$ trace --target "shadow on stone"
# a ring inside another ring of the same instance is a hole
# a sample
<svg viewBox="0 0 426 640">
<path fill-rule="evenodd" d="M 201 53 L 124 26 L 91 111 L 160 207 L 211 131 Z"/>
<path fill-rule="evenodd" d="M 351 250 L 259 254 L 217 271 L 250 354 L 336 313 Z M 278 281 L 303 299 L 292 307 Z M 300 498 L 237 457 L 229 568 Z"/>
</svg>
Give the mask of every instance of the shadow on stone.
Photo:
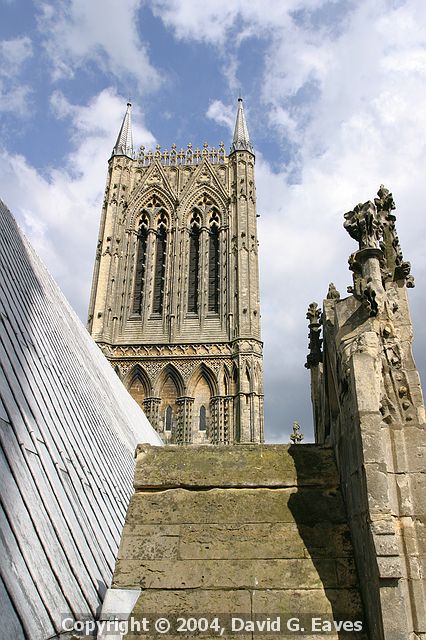
<svg viewBox="0 0 426 640">
<path fill-rule="evenodd" d="M 311 560 L 319 577 L 320 588 L 312 601 L 315 607 L 312 611 L 306 611 L 305 623 L 309 625 L 312 632 L 334 633 L 331 637 L 348 640 L 366 640 L 368 636 L 365 626 L 359 589 L 359 583 L 353 556 L 353 550 L 344 502 L 340 489 L 337 468 L 328 448 L 313 444 L 298 445 L 288 447 L 288 453 L 293 459 L 297 476 L 297 491 L 290 496 L 288 505 L 292 514 L 305 548 L 305 556 Z M 310 465 L 310 478 L 307 482 L 307 464 Z M 324 464 L 328 465 L 327 473 L 323 474 Z M 361 621 L 363 631 L 359 631 Z"/>
</svg>

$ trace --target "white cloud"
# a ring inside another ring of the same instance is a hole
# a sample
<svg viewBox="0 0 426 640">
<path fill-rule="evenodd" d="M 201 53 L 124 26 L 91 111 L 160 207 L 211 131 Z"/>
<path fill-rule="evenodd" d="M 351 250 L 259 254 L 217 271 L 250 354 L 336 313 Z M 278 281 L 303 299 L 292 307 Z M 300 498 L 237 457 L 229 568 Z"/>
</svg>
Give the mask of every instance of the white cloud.
<svg viewBox="0 0 426 640">
<path fill-rule="evenodd" d="M 386 1 L 364 0 L 340 17 L 339 29 L 328 29 L 312 20 L 291 24 L 290 13 L 297 3 L 280 3 L 272 22 L 262 2 L 232 3 L 219 22 L 220 4 L 206 2 L 197 11 L 197 3 L 175 0 L 163 17 L 180 38 L 206 40 L 223 48 L 231 47 L 231 26 L 251 21 L 252 32 L 263 34 L 269 30 L 269 44 L 264 49 L 262 95 L 267 122 L 283 141 L 289 141 L 297 147 L 290 164 L 277 174 L 263 157 L 257 156 L 257 186 L 259 221 L 262 316 L 265 347 L 266 407 L 274 433 L 268 437 L 280 438 L 277 426 L 282 418 L 284 432 L 290 432 L 292 419 L 310 422 L 308 376 L 303 367 L 307 344 L 306 308 L 308 304 L 325 296 L 329 282 L 333 280 L 343 295 L 351 281 L 346 259 L 356 246 L 342 228 L 343 214 L 361 200 L 373 199 L 381 182 L 392 189 L 397 205 L 397 225 L 405 258 L 412 260 L 417 287 L 411 295 L 416 329 L 421 336 L 425 309 L 426 267 L 426 217 L 421 214 L 423 173 L 426 162 L 426 146 L 423 133 L 426 129 L 426 85 L 424 81 L 426 66 L 426 5 L 420 0 L 390 5 Z M 226 111 L 221 115 L 222 104 L 217 101 L 209 107 L 208 116 L 229 127 Z M 426 343 L 417 340 L 417 354 L 421 369 L 426 372 Z M 297 184 L 292 184 L 290 178 L 294 179 L 294 161 L 297 165 Z M 309 7 L 301 0 L 297 8 Z M 292 414 L 298 405 L 300 414 Z"/>
<path fill-rule="evenodd" d="M 235 105 L 226 105 L 220 100 L 215 99 L 210 105 L 206 113 L 206 115 L 208 118 L 216 122 L 217 124 L 222 125 L 228 128 L 231 133 L 235 124 Z"/>
<path fill-rule="evenodd" d="M 19 78 L 21 72 L 24 64 L 33 54 L 33 50 L 31 40 L 27 37 L 19 37 L 12 39 L 4 40 L 0 41 L 0 112 L 11 112 L 16 115 L 23 116 L 27 115 L 29 111 L 29 102 L 31 94 L 31 88 L 25 83 L 20 83 Z"/>
<path fill-rule="evenodd" d="M 82 319 L 86 316 L 89 291 L 107 167 L 107 160 L 111 153 L 125 110 L 125 98 L 116 95 L 112 89 L 103 90 L 85 106 L 70 104 L 62 94 L 56 93 L 52 96 L 52 103 L 58 114 L 69 119 L 74 132 L 74 150 L 66 159 L 65 167 L 47 169 L 42 172 L 38 171 L 22 156 L 9 154 L 5 150 L 0 153 L 2 168 L 0 176 L 0 191 L 5 202 L 9 206 L 45 263 Z M 143 125 L 141 115 L 135 112 L 134 138 L 150 147 L 156 142 Z"/>
<path fill-rule="evenodd" d="M 53 79 L 57 80 L 72 77 L 79 68 L 89 66 L 94 63 L 104 71 L 109 73 L 124 83 L 128 82 L 129 92 L 135 79 L 140 89 L 144 91 L 157 89 L 160 83 L 159 72 L 150 64 L 148 51 L 140 39 L 137 31 L 138 11 L 141 6 L 141 0 L 92 0 L 88 2 L 84 0 L 59 1 L 53 3 L 45 2 L 41 5 L 39 20 L 39 29 L 44 38 L 44 45 L 51 62 Z"/>
<path fill-rule="evenodd" d="M 7 77 L 12 77 L 19 73 L 24 62 L 33 55 L 31 40 L 27 37 L 19 37 L 17 38 L 0 41 L 0 75 Z"/>
</svg>

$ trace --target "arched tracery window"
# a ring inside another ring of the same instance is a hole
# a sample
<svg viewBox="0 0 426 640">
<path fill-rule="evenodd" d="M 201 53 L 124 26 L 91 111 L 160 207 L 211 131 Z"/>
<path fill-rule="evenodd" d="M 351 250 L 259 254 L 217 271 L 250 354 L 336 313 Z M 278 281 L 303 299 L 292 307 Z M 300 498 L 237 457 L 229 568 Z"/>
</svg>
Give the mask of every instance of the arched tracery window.
<svg viewBox="0 0 426 640">
<path fill-rule="evenodd" d="M 199 272 L 200 252 L 200 238 L 201 218 L 198 210 L 194 210 L 190 223 L 189 244 L 189 264 L 188 287 L 188 312 L 198 313 Z"/>
<path fill-rule="evenodd" d="M 156 249 L 155 260 L 154 283 L 154 288 L 152 312 L 161 314 L 163 310 L 164 297 L 165 279 L 166 256 L 167 242 L 167 217 L 163 211 L 158 214 L 157 225 Z"/>
<path fill-rule="evenodd" d="M 137 236 L 137 250 L 135 276 L 133 298 L 133 305 L 132 310 L 134 314 L 141 314 L 142 305 L 145 283 L 147 244 L 149 222 L 147 214 L 143 213 L 140 220 Z"/>
<path fill-rule="evenodd" d="M 219 297 L 220 285 L 219 281 L 220 269 L 219 232 L 220 220 L 219 215 L 216 209 L 212 209 L 209 224 L 209 255 L 208 272 L 209 276 L 208 289 L 208 311 L 210 312 L 219 313 Z"/>
</svg>

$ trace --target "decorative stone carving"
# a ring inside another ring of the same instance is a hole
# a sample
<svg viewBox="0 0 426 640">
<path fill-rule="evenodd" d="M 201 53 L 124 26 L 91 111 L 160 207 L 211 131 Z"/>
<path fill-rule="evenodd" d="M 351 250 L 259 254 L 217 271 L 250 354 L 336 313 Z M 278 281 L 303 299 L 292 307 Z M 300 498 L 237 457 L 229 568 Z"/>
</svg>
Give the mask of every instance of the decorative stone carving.
<svg viewBox="0 0 426 640">
<path fill-rule="evenodd" d="M 309 305 L 306 317 L 309 321 L 309 352 L 305 366 L 308 369 L 318 365 L 322 360 L 322 354 L 321 347 L 322 343 L 321 334 L 322 315 L 317 303 L 314 302 Z"/>
<path fill-rule="evenodd" d="M 327 296 L 326 296 L 328 300 L 339 300 L 340 298 L 340 294 L 333 283 L 331 282 L 328 289 Z"/>
<path fill-rule="evenodd" d="M 295 445 L 300 444 L 303 439 L 304 439 L 304 435 L 301 431 L 301 429 L 300 425 L 296 420 L 293 424 L 292 430 L 292 434 L 290 435 L 290 439 L 293 445 Z"/>
<path fill-rule="evenodd" d="M 352 238 L 359 242 L 359 249 L 374 248 L 378 247 L 383 228 L 381 217 L 378 213 L 374 205 L 370 200 L 364 203 L 360 203 L 351 211 L 344 214 L 345 221 L 344 227 Z"/>
</svg>

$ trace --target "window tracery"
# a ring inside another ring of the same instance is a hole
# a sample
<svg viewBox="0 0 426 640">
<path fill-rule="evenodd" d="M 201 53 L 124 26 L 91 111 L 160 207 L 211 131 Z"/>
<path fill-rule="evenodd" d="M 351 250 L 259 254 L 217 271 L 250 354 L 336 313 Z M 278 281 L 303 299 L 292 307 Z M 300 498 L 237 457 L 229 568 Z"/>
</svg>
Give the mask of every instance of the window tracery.
<svg viewBox="0 0 426 640">
<path fill-rule="evenodd" d="M 209 242 L 208 285 L 208 312 L 219 313 L 219 297 L 220 285 L 219 281 L 220 269 L 219 232 L 220 220 L 219 213 L 214 207 L 211 212 L 209 223 Z"/>
<path fill-rule="evenodd" d="M 137 234 L 137 251 L 133 299 L 133 305 L 132 310 L 134 314 L 141 314 L 145 283 L 147 245 L 149 222 L 148 215 L 144 212 L 141 217 Z"/>
<path fill-rule="evenodd" d="M 188 312 L 198 313 L 199 274 L 200 250 L 200 242 L 201 220 L 200 212 L 196 209 L 194 209 L 190 222 L 189 245 L 189 264 L 188 287 Z"/>
<path fill-rule="evenodd" d="M 154 279 L 154 290 L 152 310 L 155 313 L 161 314 L 163 310 L 165 281 L 166 254 L 167 246 L 167 234 L 168 220 L 164 211 L 160 211 L 157 220 L 156 243 Z"/>
</svg>

